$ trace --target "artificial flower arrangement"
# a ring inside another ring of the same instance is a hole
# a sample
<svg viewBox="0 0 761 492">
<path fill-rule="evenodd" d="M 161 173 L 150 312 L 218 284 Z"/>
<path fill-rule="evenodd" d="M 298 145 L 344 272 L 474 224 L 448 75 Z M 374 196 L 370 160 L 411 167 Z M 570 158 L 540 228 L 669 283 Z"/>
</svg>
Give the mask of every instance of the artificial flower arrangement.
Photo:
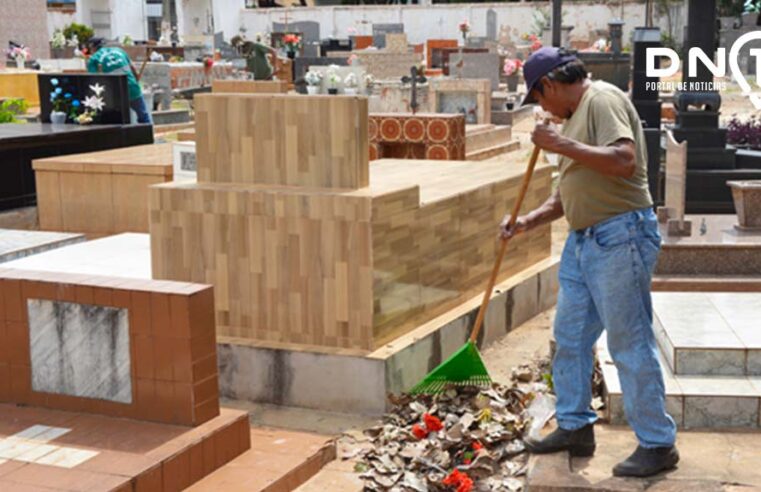
<svg viewBox="0 0 761 492">
<path fill-rule="evenodd" d="M 522 40 L 531 42 L 530 48 L 531 52 L 537 51 L 539 49 L 543 46 L 540 40 L 536 34 L 525 34 L 522 36 Z"/>
<path fill-rule="evenodd" d="M 301 38 L 296 34 L 285 34 L 282 39 L 283 44 L 285 47 L 287 52 L 291 53 L 295 53 L 299 49 L 301 42 Z"/>
<path fill-rule="evenodd" d="M 49 97 L 53 107 L 53 113 L 51 113 L 51 121 L 55 123 L 65 123 L 67 117 L 73 121 L 82 125 L 92 123 L 105 106 L 103 95 L 105 91 L 105 87 L 99 84 L 89 85 L 92 94 L 86 97 L 81 101 L 75 97 L 71 92 L 65 91 L 57 77 L 50 80 L 53 87 Z"/>
<path fill-rule="evenodd" d="M 599 38 L 598 40 L 593 43 L 592 47 L 594 51 L 603 52 L 609 52 L 611 48 L 611 46 L 610 42 L 603 38 Z"/>
<path fill-rule="evenodd" d="M 52 49 L 61 49 L 66 47 L 67 41 L 63 33 L 60 29 L 56 29 L 53 34 L 50 41 Z"/>
<path fill-rule="evenodd" d="M 306 83 L 310 86 L 320 86 L 323 76 L 318 72 L 310 70 L 306 73 L 305 78 Z"/>
<path fill-rule="evenodd" d="M 133 46 L 136 44 L 135 43 L 132 37 L 128 35 L 125 35 L 122 41 L 122 45 L 125 46 Z"/>
<path fill-rule="evenodd" d="M 359 57 L 355 54 L 353 53 L 348 57 L 347 62 L 348 66 L 352 66 L 354 63 L 358 58 Z"/>
<path fill-rule="evenodd" d="M 338 75 L 338 71 L 339 67 L 336 65 L 329 65 L 326 75 L 327 76 L 328 90 L 330 94 L 337 94 L 338 86 L 341 80 L 340 76 Z"/>
<path fill-rule="evenodd" d="M 344 82 L 344 86 L 346 87 L 355 88 L 357 87 L 359 82 L 358 79 L 357 75 L 355 73 L 351 72 L 345 77 Z"/>
<path fill-rule="evenodd" d="M 522 69 L 523 63 L 520 59 L 514 59 L 506 58 L 503 67 L 504 74 L 508 77 L 515 75 L 519 75 Z"/>
<path fill-rule="evenodd" d="M 458 25 L 458 28 L 461 33 L 463 40 L 464 41 L 465 41 L 471 29 L 470 23 L 467 19 L 463 19 Z"/>
<path fill-rule="evenodd" d="M 24 63 L 31 57 L 31 53 L 28 47 L 20 47 L 16 46 L 6 51 L 7 54 L 17 62 L 19 68 L 22 68 Z"/>
</svg>

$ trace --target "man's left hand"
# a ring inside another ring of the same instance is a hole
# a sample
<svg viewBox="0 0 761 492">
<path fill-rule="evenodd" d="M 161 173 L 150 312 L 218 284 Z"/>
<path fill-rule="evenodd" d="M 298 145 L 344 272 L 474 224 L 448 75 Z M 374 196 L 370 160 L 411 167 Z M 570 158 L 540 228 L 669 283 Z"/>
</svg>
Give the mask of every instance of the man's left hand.
<svg viewBox="0 0 761 492">
<path fill-rule="evenodd" d="M 537 146 L 544 150 L 557 153 L 562 145 L 565 137 L 561 136 L 552 125 L 542 123 L 538 123 L 532 133 L 532 142 Z"/>
</svg>

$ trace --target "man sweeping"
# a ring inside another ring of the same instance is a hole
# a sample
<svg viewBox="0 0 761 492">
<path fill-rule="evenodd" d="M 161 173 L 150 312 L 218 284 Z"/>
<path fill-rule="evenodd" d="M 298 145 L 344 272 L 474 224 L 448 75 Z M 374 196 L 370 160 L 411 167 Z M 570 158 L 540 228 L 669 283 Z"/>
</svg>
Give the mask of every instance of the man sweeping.
<svg viewBox="0 0 761 492">
<path fill-rule="evenodd" d="M 583 63 L 561 48 L 542 48 L 531 55 L 523 67 L 528 91 L 523 104 L 538 103 L 546 111 L 564 121 L 561 133 L 548 124 L 538 124 L 532 135 L 533 143 L 544 150 L 558 154 L 560 175 L 557 191 L 540 207 L 518 218 L 514 227 L 509 228 L 507 216 L 501 226 L 502 237 L 509 237 L 565 216 L 571 227 L 562 255 L 559 273 L 560 288 L 554 330 L 557 349 L 553 363 L 553 379 L 557 400 L 557 429 L 542 439 L 526 441 L 527 450 L 536 454 L 569 451 L 572 456 L 591 456 L 596 448 L 593 426 L 597 416 L 591 408 L 594 347 L 603 330 L 607 331 L 608 348 L 617 368 L 622 389 L 625 415 L 640 444 L 632 455 L 614 467 L 613 475 L 646 477 L 674 467 L 680 458 L 675 446 L 676 426 L 665 410 L 665 391 L 653 332 L 650 284 L 661 241 L 648 187 L 646 169 L 647 156 L 643 130 L 636 109 L 622 91 L 607 82 L 589 80 Z"/>
</svg>

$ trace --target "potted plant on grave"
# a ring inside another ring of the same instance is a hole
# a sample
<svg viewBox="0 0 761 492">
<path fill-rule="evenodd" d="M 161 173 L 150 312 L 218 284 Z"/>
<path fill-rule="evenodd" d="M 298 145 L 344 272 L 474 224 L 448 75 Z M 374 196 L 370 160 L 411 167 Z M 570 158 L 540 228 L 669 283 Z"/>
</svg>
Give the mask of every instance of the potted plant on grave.
<svg viewBox="0 0 761 492">
<path fill-rule="evenodd" d="M 507 88 L 509 92 L 517 92 L 517 86 L 519 82 L 522 70 L 522 61 L 519 59 L 509 59 L 509 58 L 504 61 L 503 71 L 507 79 Z"/>
<path fill-rule="evenodd" d="M 301 41 L 301 37 L 295 34 L 286 34 L 283 38 L 283 44 L 285 47 L 288 58 L 293 59 L 295 58 L 296 52 L 300 49 Z"/>
<path fill-rule="evenodd" d="M 52 110 L 50 114 L 50 122 L 55 125 L 65 124 L 67 119 L 68 114 L 72 108 L 73 98 L 72 94 L 64 91 L 57 78 L 51 79 L 51 84 L 53 87 L 50 94 L 50 101 L 52 104 Z"/>
<path fill-rule="evenodd" d="M 353 71 L 345 77 L 344 82 L 344 93 L 347 95 L 356 95 L 357 93 L 359 83 L 357 75 Z"/>
<path fill-rule="evenodd" d="M 94 30 L 85 24 L 73 23 L 64 28 L 63 33 L 67 40 L 71 41 L 73 47 L 82 49 L 94 35 Z"/>
<path fill-rule="evenodd" d="M 322 82 L 323 77 L 321 73 L 311 70 L 306 73 L 305 78 L 307 85 L 307 93 L 310 95 L 314 95 L 319 94 L 320 86 Z"/>
<path fill-rule="evenodd" d="M 754 0 L 745 0 L 742 16 L 742 26 L 758 26 L 758 21 L 759 13 L 761 13 L 761 6 Z"/>
<path fill-rule="evenodd" d="M 470 23 L 467 19 L 463 19 L 458 25 L 458 30 L 460 31 L 463 41 L 463 46 L 465 45 L 468 35 L 471 29 Z"/>
<path fill-rule="evenodd" d="M 761 150 L 761 121 L 754 115 L 743 121 L 735 115 L 729 122 L 727 126 L 727 143 L 741 149 L 746 149 Z"/>
<path fill-rule="evenodd" d="M 51 50 L 53 58 L 58 59 L 64 57 L 64 52 L 67 45 L 67 41 L 63 33 L 60 29 L 56 29 L 53 34 L 50 41 Z"/>
<path fill-rule="evenodd" d="M 738 219 L 738 223 L 734 226 L 741 231 L 761 231 L 761 180 L 742 180 L 740 181 L 728 181 L 727 184 L 731 188 L 736 212 Z"/>
<path fill-rule="evenodd" d="M 8 55 L 15 60 L 18 69 L 23 69 L 27 60 L 32 57 L 30 51 L 28 47 L 19 46 L 15 46 L 6 51 Z"/>
<path fill-rule="evenodd" d="M 368 96 L 372 95 L 373 89 L 375 85 L 376 81 L 373 75 L 369 73 L 365 75 L 365 87 L 366 93 Z"/>
<path fill-rule="evenodd" d="M 337 72 L 339 67 L 336 65 L 331 65 L 328 70 L 326 75 L 326 79 L 328 87 L 328 93 L 332 95 L 338 94 L 338 84 L 340 83 L 341 79 Z"/>
</svg>

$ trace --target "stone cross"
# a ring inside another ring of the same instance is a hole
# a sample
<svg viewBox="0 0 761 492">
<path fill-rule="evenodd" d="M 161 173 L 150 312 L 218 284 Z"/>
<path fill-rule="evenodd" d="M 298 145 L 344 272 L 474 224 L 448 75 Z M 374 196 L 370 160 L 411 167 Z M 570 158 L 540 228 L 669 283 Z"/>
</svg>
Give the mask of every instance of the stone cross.
<svg viewBox="0 0 761 492">
<path fill-rule="evenodd" d="M 424 83 L 428 80 L 416 66 L 412 66 L 410 70 L 410 76 L 403 76 L 401 80 L 404 85 L 410 83 L 412 84 L 410 109 L 411 108 L 413 114 L 416 114 L 417 109 L 419 106 L 417 99 L 417 83 Z"/>
</svg>

